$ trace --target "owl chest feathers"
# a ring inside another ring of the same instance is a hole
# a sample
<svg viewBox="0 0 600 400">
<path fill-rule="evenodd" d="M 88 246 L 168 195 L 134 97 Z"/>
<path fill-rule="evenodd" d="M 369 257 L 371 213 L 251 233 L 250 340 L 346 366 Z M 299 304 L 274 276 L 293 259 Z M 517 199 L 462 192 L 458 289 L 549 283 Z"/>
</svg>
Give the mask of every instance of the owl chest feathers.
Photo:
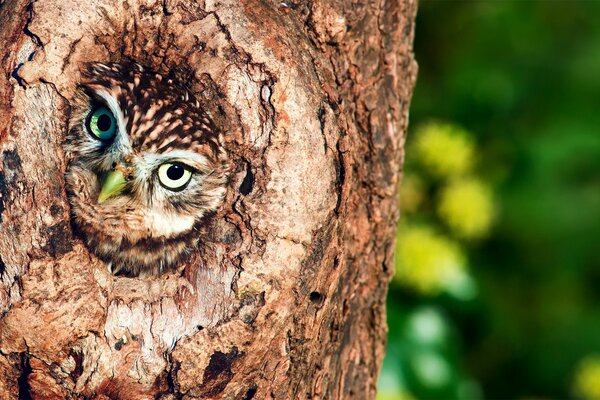
<svg viewBox="0 0 600 400">
<path fill-rule="evenodd" d="M 196 219 L 190 215 L 182 215 L 166 214 L 152 210 L 145 213 L 145 217 L 146 221 L 145 224 L 148 228 L 151 236 L 169 238 L 181 235 L 189 231 L 193 228 Z"/>
</svg>

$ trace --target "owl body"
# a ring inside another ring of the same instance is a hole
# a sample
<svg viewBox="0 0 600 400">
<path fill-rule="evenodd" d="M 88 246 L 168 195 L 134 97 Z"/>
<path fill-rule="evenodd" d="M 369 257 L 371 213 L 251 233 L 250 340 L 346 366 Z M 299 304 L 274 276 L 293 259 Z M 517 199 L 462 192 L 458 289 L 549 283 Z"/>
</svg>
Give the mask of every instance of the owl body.
<svg viewBox="0 0 600 400">
<path fill-rule="evenodd" d="M 226 191 L 227 169 L 227 156 L 222 144 L 222 135 L 208 113 L 183 84 L 146 69 L 137 64 L 106 64 L 94 63 L 82 75 L 80 89 L 71 112 L 71 121 L 65 147 L 70 162 L 66 177 L 67 187 L 75 227 L 92 251 L 111 266 L 113 272 L 131 276 L 154 274 L 174 266 L 196 247 L 199 240 L 199 228 L 218 208 Z"/>
</svg>

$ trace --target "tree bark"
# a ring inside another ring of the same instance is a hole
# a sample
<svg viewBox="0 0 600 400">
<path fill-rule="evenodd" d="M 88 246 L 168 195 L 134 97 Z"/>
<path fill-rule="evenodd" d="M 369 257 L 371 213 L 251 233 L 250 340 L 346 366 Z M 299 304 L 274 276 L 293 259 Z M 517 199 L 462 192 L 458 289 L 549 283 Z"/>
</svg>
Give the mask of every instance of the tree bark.
<svg viewBox="0 0 600 400">
<path fill-rule="evenodd" d="M 185 0 L 78 1 L 74 0 L 0 1 L 0 54 L 3 77 L 0 87 L 0 399 L 54 399 L 77 398 L 112 399 L 237 398 L 247 399 L 338 398 L 373 398 L 386 339 L 385 298 L 393 266 L 398 186 L 409 102 L 416 74 L 412 45 L 416 0 L 300 0 L 285 2 L 266 0 L 225 0 L 196 2 Z M 67 164 L 62 147 L 82 66 L 91 61 L 120 61 L 130 59 L 165 73 L 174 69 L 189 72 L 189 85 L 218 111 L 227 128 L 227 149 L 234 168 L 225 202 L 208 227 L 209 233 L 190 262 L 176 271 L 149 278 L 114 277 L 72 231 L 64 175 Z"/>
</svg>

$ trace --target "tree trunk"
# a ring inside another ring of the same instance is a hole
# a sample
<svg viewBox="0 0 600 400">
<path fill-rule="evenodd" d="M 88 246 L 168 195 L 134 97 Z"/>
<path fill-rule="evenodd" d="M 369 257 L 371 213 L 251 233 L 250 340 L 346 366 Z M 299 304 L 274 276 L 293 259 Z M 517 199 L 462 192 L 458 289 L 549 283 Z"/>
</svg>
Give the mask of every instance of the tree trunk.
<svg viewBox="0 0 600 400">
<path fill-rule="evenodd" d="M 292 0 L 148 1 L 0 0 L 0 40 L 3 78 L 0 85 L 0 399 L 54 399 L 77 398 L 114 399 L 237 398 L 249 399 L 336 398 L 373 398 L 386 339 L 385 298 L 392 270 L 395 230 L 398 213 L 396 194 L 402 162 L 408 107 L 417 69 L 411 49 L 416 0 Z M 186 69 L 195 92 L 218 108 L 230 128 L 225 137 L 233 168 L 225 202 L 211 223 L 198 251 L 185 266 L 159 276 L 139 278 L 113 276 L 72 231 L 64 175 L 67 164 L 62 145 L 69 123 L 70 107 L 84 63 L 132 60 L 163 72 Z"/>
</svg>

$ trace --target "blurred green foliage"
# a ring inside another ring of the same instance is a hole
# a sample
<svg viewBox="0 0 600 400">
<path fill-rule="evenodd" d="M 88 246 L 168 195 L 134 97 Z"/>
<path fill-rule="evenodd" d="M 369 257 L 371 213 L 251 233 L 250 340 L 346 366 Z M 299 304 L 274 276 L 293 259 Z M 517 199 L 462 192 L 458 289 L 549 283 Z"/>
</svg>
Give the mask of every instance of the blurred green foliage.
<svg viewBox="0 0 600 400">
<path fill-rule="evenodd" d="M 406 174 L 401 189 L 402 214 L 397 248 L 397 271 L 388 299 L 389 342 L 377 399 L 600 398 L 600 172 L 600 113 L 596 109 L 600 102 L 600 1 L 492 0 L 483 1 L 421 0 L 417 19 L 415 50 L 420 72 L 411 108 L 411 125 L 407 142 Z"/>
</svg>

